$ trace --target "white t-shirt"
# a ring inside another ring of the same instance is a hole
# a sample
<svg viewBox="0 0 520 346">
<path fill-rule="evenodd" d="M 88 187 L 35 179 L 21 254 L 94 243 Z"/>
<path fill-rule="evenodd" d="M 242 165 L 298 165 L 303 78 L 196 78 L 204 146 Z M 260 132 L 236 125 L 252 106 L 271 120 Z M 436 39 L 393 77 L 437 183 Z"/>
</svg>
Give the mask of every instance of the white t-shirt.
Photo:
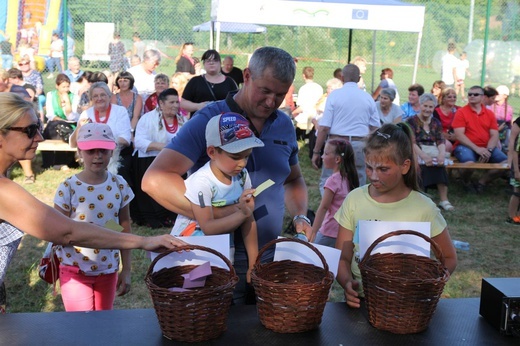
<svg viewBox="0 0 520 346">
<path fill-rule="evenodd" d="M 208 162 L 194 173 L 189 176 L 185 181 L 186 188 L 185 197 L 192 203 L 204 207 L 204 206 L 221 207 L 237 203 L 244 189 L 250 189 L 252 185 L 247 169 L 245 167 L 240 174 L 232 178 L 232 182 L 228 185 L 223 183 L 217 179 L 211 169 L 210 162 Z M 191 223 L 196 221 L 179 214 L 172 229 L 171 234 L 177 236 Z M 200 231 L 194 235 L 203 235 Z M 200 229 L 198 225 L 197 223 L 197 229 Z"/>
<path fill-rule="evenodd" d="M 316 104 L 323 94 L 323 88 L 317 83 L 313 82 L 309 82 L 300 87 L 298 94 L 298 106 L 302 108 L 302 113 L 298 114 L 295 118 L 296 124 L 297 127 L 303 130 L 310 130 L 312 127 L 311 119 L 316 116 Z"/>
<path fill-rule="evenodd" d="M 459 64 L 459 59 L 452 54 L 447 53 L 447 54 L 443 56 L 442 61 L 442 78 L 441 76 L 442 81 L 444 81 L 446 85 L 454 85 L 455 82 L 453 74 L 453 69 L 457 67 Z"/>
<path fill-rule="evenodd" d="M 458 79 L 460 79 L 464 80 L 466 77 L 466 70 L 469 69 L 469 62 L 466 58 L 465 60 L 459 60 L 459 63 L 456 68 L 456 72 Z"/>
<path fill-rule="evenodd" d="M 151 74 L 147 73 L 142 66 L 142 64 L 134 66 L 127 70 L 127 72 L 131 73 L 135 80 L 134 85 L 138 92 L 143 98 L 143 104 L 149 96 L 155 92 L 155 85 L 154 81 L 156 73 L 154 70 Z"/>
</svg>

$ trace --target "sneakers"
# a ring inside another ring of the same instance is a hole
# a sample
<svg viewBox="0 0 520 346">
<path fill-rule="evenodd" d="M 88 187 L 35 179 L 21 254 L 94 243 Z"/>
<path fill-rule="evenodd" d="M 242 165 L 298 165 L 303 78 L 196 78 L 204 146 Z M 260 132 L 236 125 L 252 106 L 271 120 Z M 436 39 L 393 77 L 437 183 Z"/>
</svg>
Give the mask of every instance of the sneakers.
<svg viewBox="0 0 520 346">
<path fill-rule="evenodd" d="M 506 223 L 517 225 L 520 225 L 520 216 L 516 216 L 512 218 L 510 217 L 509 216 L 506 220 Z"/>
<path fill-rule="evenodd" d="M 441 201 L 438 205 L 438 207 L 446 211 L 450 211 L 455 209 L 454 208 L 452 204 L 447 200 L 443 201 Z"/>
<path fill-rule="evenodd" d="M 51 79 L 55 77 L 54 76 L 52 72 L 51 75 L 50 73 L 47 77 L 47 79 Z"/>
</svg>

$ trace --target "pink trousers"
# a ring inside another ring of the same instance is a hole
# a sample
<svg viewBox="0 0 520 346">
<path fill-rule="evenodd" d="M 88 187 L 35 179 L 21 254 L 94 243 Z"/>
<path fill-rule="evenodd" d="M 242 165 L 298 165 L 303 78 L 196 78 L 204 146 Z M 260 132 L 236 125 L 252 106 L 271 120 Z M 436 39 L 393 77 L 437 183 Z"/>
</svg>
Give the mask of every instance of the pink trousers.
<svg viewBox="0 0 520 346">
<path fill-rule="evenodd" d="M 95 276 L 89 276 L 79 273 L 79 268 L 74 266 L 60 265 L 60 285 L 62 298 L 66 312 L 75 311 L 85 311 L 112 310 L 115 297 L 118 274 L 117 273 Z"/>
</svg>

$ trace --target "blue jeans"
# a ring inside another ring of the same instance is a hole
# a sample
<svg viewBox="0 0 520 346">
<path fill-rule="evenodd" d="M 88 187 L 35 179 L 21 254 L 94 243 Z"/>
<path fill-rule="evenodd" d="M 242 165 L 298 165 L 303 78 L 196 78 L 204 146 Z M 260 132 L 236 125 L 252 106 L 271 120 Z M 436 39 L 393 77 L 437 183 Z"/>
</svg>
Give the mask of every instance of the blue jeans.
<svg viewBox="0 0 520 346">
<path fill-rule="evenodd" d="M 453 153 L 457 160 L 462 163 L 467 162 L 478 162 L 480 155 L 479 155 L 471 149 L 463 145 L 459 144 L 455 149 Z M 491 163 L 499 163 L 503 162 L 507 160 L 507 156 L 498 148 L 494 148 L 491 154 L 491 156 L 488 162 Z"/>
<path fill-rule="evenodd" d="M 3 54 L 1 55 L 2 61 L 2 68 L 6 70 L 12 68 L 13 62 L 13 56 L 9 54 Z"/>
<path fill-rule="evenodd" d="M 49 72 L 50 73 L 52 73 L 57 69 L 59 73 L 62 73 L 62 70 L 60 62 L 60 58 L 55 58 L 51 57 L 46 60 L 46 65 Z"/>
</svg>

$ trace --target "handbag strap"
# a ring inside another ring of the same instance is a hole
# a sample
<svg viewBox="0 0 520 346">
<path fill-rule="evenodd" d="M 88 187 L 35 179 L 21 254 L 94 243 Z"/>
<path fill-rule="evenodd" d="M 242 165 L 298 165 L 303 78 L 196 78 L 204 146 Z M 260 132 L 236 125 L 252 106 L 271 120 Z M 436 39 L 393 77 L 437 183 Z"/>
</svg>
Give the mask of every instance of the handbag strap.
<svg viewBox="0 0 520 346">
<path fill-rule="evenodd" d="M 213 89 L 209 82 L 207 80 L 205 76 L 205 75 L 206 74 L 202 75 L 202 77 L 204 80 L 214 100 L 214 101 L 218 101 L 213 91 Z"/>
</svg>

